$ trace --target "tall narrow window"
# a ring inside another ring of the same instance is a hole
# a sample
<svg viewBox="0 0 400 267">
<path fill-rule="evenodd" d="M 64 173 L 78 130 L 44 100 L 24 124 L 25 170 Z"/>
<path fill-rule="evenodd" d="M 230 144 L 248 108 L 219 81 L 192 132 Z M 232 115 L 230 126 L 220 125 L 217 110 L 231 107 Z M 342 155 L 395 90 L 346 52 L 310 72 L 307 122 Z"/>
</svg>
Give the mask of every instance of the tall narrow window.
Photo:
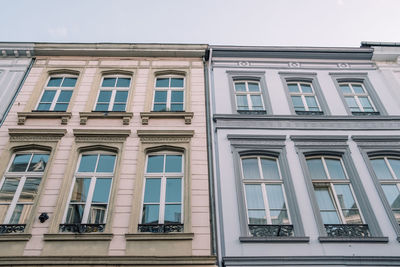
<svg viewBox="0 0 400 267">
<path fill-rule="evenodd" d="M 70 199 L 64 221 L 65 223 L 60 226 L 60 231 L 71 232 L 90 232 L 103 231 L 106 220 L 112 182 L 114 174 L 116 156 L 112 154 L 100 153 L 85 153 L 81 155 L 70 195 Z"/>
<path fill-rule="evenodd" d="M 288 82 L 287 87 L 288 85 L 289 92 L 293 105 L 294 109 L 297 113 L 321 111 L 321 109 L 315 94 L 312 84 L 308 82 Z"/>
<path fill-rule="evenodd" d="M 47 84 L 44 89 L 39 102 L 36 109 L 38 111 L 57 111 L 62 112 L 67 110 L 77 79 L 76 77 L 68 76 L 53 76 L 49 78 L 49 79 Z"/>
<path fill-rule="evenodd" d="M 281 173 L 277 159 L 275 158 L 257 156 L 241 157 L 242 169 L 242 177 L 245 191 L 249 230 L 253 236 L 289 236 L 293 235 L 293 227 L 291 224 Z"/>
<path fill-rule="evenodd" d="M 371 158 L 371 162 L 376 175 L 380 183 L 387 200 L 392 210 L 394 216 L 400 225 L 400 158 L 384 156 L 380 157 Z"/>
<path fill-rule="evenodd" d="M 375 112 L 377 111 L 366 90 L 363 83 L 339 83 L 339 86 L 342 92 L 347 105 L 351 112 Z"/>
<path fill-rule="evenodd" d="M 109 76 L 103 77 L 97 100 L 95 107 L 95 111 L 126 111 L 126 108 L 129 90 L 131 83 L 131 78 L 124 76 L 120 76 Z"/>
<path fill-rule="evenodd" d="M 13 157 L 9 166 L 0 184 L 0 219 L 7 228 L 4 232 L 23 232 L 30 215 L 34 203 L 37 195 L 39 186 L 49 158 L 49 154 L 44 152 L 33 152 L 29 153 L 16 153 Z"/>
<path fill-rule="evenodd" d="M 175 76 L 163 76 L 161 77 L 157 77 L 155 83 L 155 87 L 153 103 L 153 111 L 184 111 L 184 94 L 185 80 L 183 77 Z"/>
<path fill-rule="evenodd" d="M 328 236 L 369 236 L 368 225 L 363 224 L 363 219 L 357 204 L 352 187 L 341 158 L 328 156 L 320 156 L 316 157 L 311 157 L 307 158 L 307 164 L 314 188 L 315 195 L 323 222 Z"/>
<path fill-rule="evenodd" d="M 182 201 L 183 197 L 183 179 L 184 175 L 183 166 L 183 155 L 172 153 L 158 153 L 148 155 L 145 174 L 145 181 L 141 224 L 139 224 L 139 231 L 144 232 L 183 232 L 183 205 Z"/>
<path fill-rule="evenodd" d="M 265 109 L 260 88 L 260 85 L 258 81 L 234 81 L 234 85 L 236 97 L 236 105 L 238 111 L 264 111 Z"/>
</svg>

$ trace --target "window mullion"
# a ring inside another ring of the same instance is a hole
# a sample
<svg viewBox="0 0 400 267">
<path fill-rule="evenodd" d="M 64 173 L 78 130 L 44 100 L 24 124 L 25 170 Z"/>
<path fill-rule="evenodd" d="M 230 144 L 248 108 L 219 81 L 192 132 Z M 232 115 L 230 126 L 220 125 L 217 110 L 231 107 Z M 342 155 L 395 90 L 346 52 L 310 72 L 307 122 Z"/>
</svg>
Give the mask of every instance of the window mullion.
<svg viewBox="0 0 400 267">
<path fill-rule="evenodd" d="M 61 92 L 61 87 L 59 87 L 56 91 L 56 93 L 52 101 L 51 105 L 49 109 L 51 111 L 53 111 L 58 100 L 59 96 Z"/>
<path fill-rule="evenodd" d="M 159 224 L 164 224 L 165 207 L 166 185 L 166 177 L 167 176 L 163 175 L 161 181 L 160 198 L 160 203 L 159 220 Z"/>
<path fill-rule="evenodd" d="M 112 93 L 110 99 L 109 105 L 108 107 L 108 111 L 112 111 L 115 100 L 116 90 L 114 87 L 111 91 Z"/>
<path fill-rule="evenodd" d="M 271 213 L 269 206 L 266 190 L 266 184 L 262 183 L 261 183 L 263 199 L 264 203 L 265 209 L 267 220 L 267 224 L 272 224 L 272 221 L 270 211 Z"/>
<path fill-rule="evenodd" d="M 18 201 L 19 197 L 21 193 L 26 180 L 26 176 L 25 175 L 20 178 L 19 183 L 16 190 L 14 194 L 14 196 L 11 202 L 5 217 L 4 222 L 6 224 L 8 224 L 11 219 L 12 216 Z"/>
<path fill-rule="evenodd" d="M 358 95 L 354 95 L 354 98 L 361 111 L 364 112 L 364 108 L 359 100 Z"/>
<path fill-rule="evenodd" d="M 398 179 L 395 173 L 392 168 L 392 167 L 389 162 L 387 158 L 387 157 L 382 158 L 384 159 L 385 163 L 387 166 L 391 174 L 393 179 Z"/>
<path fill-rule="evenodd" d="M 166 105 L 167 107 L 167 111 L 171 111 L 171 94 L 172 94 L 171 90 L 172 92 L 171 88 L 168 88 L 167 91 L 167 101 Z"/>
<path fill-rule="evenodd" d="M 335 190 L 334 185 L 333 183 L 330 183 L 329 187 L 330 187 L 334 200 L 337 211 L 341 219 L 343 225 L 347 223 L 343 214 L 341 205 L 340 204 L 340 203 Z"/>
<path fill-rule="evenodd" d="M 94 176 L 90 178 L 92 179 L 91 180 L 89 188 L 88 195 L 86 200 L 84 212 L 82 218 L 82 223 L 87 223 L 88 221 L 90 211 L 91 207 L 92 201 L 93 196 L 96 182 L 96 177 Z"/>
<path fill-rule="evenodd" d="M 301 94 L 301 98 L 303 103 L 303 105 L 306 111 L 309 111 L 308 105 L 307 105 L 304 94 Z"/>
</svg>

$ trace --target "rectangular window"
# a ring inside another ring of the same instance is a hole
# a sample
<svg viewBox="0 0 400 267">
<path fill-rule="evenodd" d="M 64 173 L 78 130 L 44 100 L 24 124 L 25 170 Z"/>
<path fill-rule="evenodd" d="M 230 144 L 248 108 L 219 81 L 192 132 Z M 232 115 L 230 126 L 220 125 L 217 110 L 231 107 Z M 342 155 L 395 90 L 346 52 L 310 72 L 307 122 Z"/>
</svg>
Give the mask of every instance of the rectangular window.
<svg viewBox="0 0 400 267">
<path fill-rule="evenodd" d="M 81 154 L 70 195 L 70 199 L 64 221 L 66 223 L 60 227 L 60 231 L 66 231 L 77 232 L 76 225 L 87 225 L 82 232 L 103 231 L 106 220 L 111 188 L 114 172 L 116 156 L 112 154 L 97 153 L 93 154 Z"/>
<path fill-rule="evenodd" d="M 288 82 L 287 84 L 294 109 L 296 113 L 309 112 L 317 112 L 321 111 L 321 109 L 316 96 L 313 88 L 312 83 L 306 82 Z"/>
<path fill-rule="evenodd" d="M 259 83 L 258 81 L 234 81 L 234 85 L 236 101 L 236 106 L 238 111 L 263 111 L 265 110 Z"/>
<path fill-rule="evenodd" d="M 377 111 L 366 90 L 363 83 L 350 82 L 344 82 L 338 83 L 347 105 L 351 112 L 375 112 Z"/>
<path fill-rule="evenodd" d="M 161 76 L 163 77 L 157 77 L 155 83 L 155 87 L 153 103 L 153 111 L 159 111 L 157 112 L 166 111 L 184 111 L 184 77 L 174 77 L 176 76 L 167 77 Z"/>
<path fill-rule="evenodd" d="M 151 154 L 147 156 L 147 161 L 145 175 L 145 181 L 141 222 L 139 226 L 139 231 L 144 232 L 169 232 L 174 231 L 183 232 L 183 201 L 183 179 L 184 175 L 183 166 L 183 157 L 181 154 L 167 153 L 160 153 L 158 154 Z"/>
<path fill-rule="evenodd" d="M 97 100 L 95 107 L 95 111 L 118 111 L 122 112 L 126 111 L 126 108 L 129 90 L 131 83 L 131 78 L 123 76 L 108 76 L 103 78 Z"/>
<path fill-rule="evenodd" d="M 14 155 L 10 164 L 0 184 L 0 219 L 3 224 L 15 225 L 15 228 L 6 229 L 10 232 L 18 231 L 19 232 L 23 232 L 26 224 L 30 216 L 33 205 L 37 196 L 39 186 L 49 158 L 49 154 L 42 152 L 34 152 L 30 153 L 18 153 Z"/>
<path fill-rule="evenodd" d="M 67 110 L 77 79 L 76 77 L 64 76 L 52 76 L 49 80 L 43 91 L 41 98 L 37 106 L 36 111 L 56 111 L 63 112 Z"/>
</svg>

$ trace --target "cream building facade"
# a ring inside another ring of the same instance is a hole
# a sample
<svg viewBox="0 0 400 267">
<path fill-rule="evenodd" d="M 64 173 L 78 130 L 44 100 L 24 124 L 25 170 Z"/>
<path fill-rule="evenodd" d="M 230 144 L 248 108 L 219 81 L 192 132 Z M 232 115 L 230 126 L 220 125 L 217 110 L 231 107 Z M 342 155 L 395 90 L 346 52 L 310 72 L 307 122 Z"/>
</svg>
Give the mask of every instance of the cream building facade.
<svg viewBox="0 0 400 267">
<path fill-rule="evenodd" d="M 152 265 L 215 266 L 215 257 L 212 252 L 210 227 L 203 58 L 207 45 L 68 44 L 38 43 L 34 48 L 36 60 L 0 131 L 1 178 L 0 191 L 0 214 L 2 222 L 0 240 L 0 265 L 94 265 L 131 266 Z"/>
</svg>

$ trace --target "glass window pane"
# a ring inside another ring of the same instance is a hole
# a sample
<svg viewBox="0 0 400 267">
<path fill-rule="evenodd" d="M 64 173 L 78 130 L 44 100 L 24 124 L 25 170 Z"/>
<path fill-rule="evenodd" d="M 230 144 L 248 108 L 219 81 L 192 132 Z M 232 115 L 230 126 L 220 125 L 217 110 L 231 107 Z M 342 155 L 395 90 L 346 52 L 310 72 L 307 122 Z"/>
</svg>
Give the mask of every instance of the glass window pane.
<svg viewBox="0 0 400 267">
<path fill-rule="evenodd" d="M 183 111 L 183 104 L 171 104 L 171 111 Z"/>
<path fill-rule="evenodd" d="M 85 202 L 87 198 L 91 180 L 90 178 L 76 178 L 71 198 L 71 202 Z"/>
<path fill-rule="evenodd" d="M 181 196 L 182 188 L 181 183 L 181 179 L 179 178 L 169 178 L 167 179 L 166 188 L 166 200 L 165 198 L 166 203 L 173 203 L 180 202 L 182 201 Z"/>
<path fill-rule="evenodd" d="M 336 211 L 321 211 L 321 215 L 323 223 L 326 224 L 341 224 L 340 220 Z"/>
<path fill-rule="evenodd" d="M 183 91 L 172 91 L 171 94 L 171 102 L 181 102 L 179 103 L 183 102 Z"/>
<path fill-rule="evenodd" d="M 112 179 L 110 178 L 97 178 L 96 181 L 92 202 L 95 203 L 108 203 L 108 201 L 111 185 Z"/>
<path fill-rule="evenodd" d="M 249 82 L 248 85 L 249 91 L 252 92 L 259 92 L 260 90 L 259 85 L 260 84 L 256 83 Z"/>
<path fill-rule="evenodd" d="M 147 171 L 149 173 L 161 173 L 163 172 L 164 160 L 164 155 L 150 155 L 148 156 Z"/>
<path fill-rule="evenodd" d="M 108 109 L 109 104 L 108 103 L 106 104 L 99 104 L 99 102 L 96 106 L 95 111 L 107 111 Z"/>
<path fill-rule="evenodd" d="M 272 159 L 261 159 L 261 165 L 264 179 L 279 180 L 280 180 L 279 170 L 278 169 L 277 161 Z"/>
<path fill-rule="evenodd" d="M 391 207 L 391 208 L 396 209 L 400 209 L 400 193 L 397 187 L 398 186 L 391 184 L 393 185 L 382 185 L 382 188 L 386 197 L 387 200 Z"/>
<path fill-rule="evenodd" d="M 271 217 L 271 223 L 274 224 L 282 225 L 283 224 L 290 224 L 288 216 L 288 214 L 287 210 L 272 210 L 270 211 Z"/>
<path fill-rule="evenodd" d="M 62 77 L 54 77 L 50 78 L 49 83 L 48 81 L 47 87 L 59 87 L 61 85 Z"/>
<path fill-rule="evenodd" d="M 41 102 L 45 102 L 49 103 L 50 101 L 50 104 L 53 100 L 56 93 L 56 90 L 45 90 L 40 101 Z"/>
<path fill-rule="evenodd" d="M 107 205 L 105 204 L 101 205 L 97 204 L 90 206 L 89 216 L 88 219 L 88 223 L 91 224 L 101 224 L 105 222 L 105 216 L 107 208 Z"/>
<path fill-rule="evenodd" d="M 15 155 L 14 159 L 9 169 L 9 172 L 25 172 L 30 159 L 32 154 L 19 154 Z"/>
<path fill-rule="evenodd" d="M 0 202 L 3 203 L 7 203 L 11 202 L 13 198 L 19 183 L 19 178 L 6 178 L 0 190 Z"/>
<path fill-rule="evenodd" d="M 97 160 L 98 156 L 99 155 L 95 154 L 93 155 L 82 155 L 79 167 L 78 172 L 94 172 L 95 170 Z"/>
<path fill-rule="evenodd" d="M 111 173 L 114 171 L 115 155 L 100 155 L 100 156 L 96 172 L 107 172 Z"/>
<path fill-rule="evenodd" d="M 373 108 L 372 105 L 369 100 L 368 97 L 359 97 L 359 101 L 360 100 L 362 107 L 363 105 L 364 110 L 372 110 L 373 112 Z"/>
<path fill-rule="evenodd" d="M 114 104 L 113 107 L 112 111 L 125 111 L 126 105 L 127 104 Z"/>
<path fill-rule="evenodd" d="M 360 94 L 361 94 L 365 93 L 363 89 L 362 85 L 358 84 L 352 84 L 353 89 L 355 93 Z"/>
<path fill-rule="evenodd" d="M 245 186 L 246 195 L 247 207 L 249 209 L 265 209 L 264 206 L 264 201 L 262 196 L 262 192 L 261 185 L 247 184 Z"/>
<path fill-rule="evenodd" d="M 316 100 L 314 96 L 307 96 L 305 97 L 307 105 L 310 108 L 308 109 L 314 108 L 318 108 L 318 105 Z"/>
<path fill-rule="evenodd" d="M 246 87 L 244 82 L 239 82 L 235 83 L 235 90 L 238 92 L 242 92 L 246 91 Z"/>
<path fill-rule="evenodd" d="M 116 82 L 116 78 L 104 78 L 103 80 L 102 87 L 114 87 Z"/>
<path fill-rule="evenodd" d="M 129 87 L 130 85 L 130 80 L 132 79 L 128 78 L 118 78 L 117 82 L 116 87 Z"/>
<path fill-rule="evenodd" d="M 261 98 L 261 95 L 250 95 L 251 99 L 253 110 L 263 110 L 263 106 Z"/>
<path fill-rule="evenodd" d="M 69 103 L 70 99 L 72 95 L 72 90 L 62 90 L 60 93 L 60 94 L 57 100 L 58 103 L 62 102 L 67 103 Z"/>
<path fill-rule="evenodd" d="M 169 204 L 165 206 L 164 224 L 165 223 L 177 223 L 181 222 L 181 206 L 180 204 L 176 204 L 172 205 L 173 204 Z"/>
<path fill-rule="evenodd" d="M 62 84 L 62 87 L 75 87 L 75 86 L 77 79 L 78 78 L 64 78 L 64 80 Z"/>
<path fill-rule="evenodd" d="M 327 177 L 323 166 L 322 161 L 320 158 L 317 158 L 313 159 L 307 159 L 307 163 L 308 169 L 310 173 L 311 177 L 311 179 L 327 179 Z"/>
<path fill-rule="evenodd" d="M 349 185 L 342 185 L 336 184 L 334 186 L 337 196 L 339 202 L 342 209 L 358 209 L 356 203 L 354 199 Z"/>
<path fill-rule="evenodd" d="M 166 161 L 165 172 L 181 172 L 182 170 L 182 156 L 180 155 L 166 155 Z"/>
<path fill-rule="evenodd" d="M 304 105 L 300 96 L 291 96 L 292 102 L 295 109 L 296 110 L 305 110 Z"/>
<path fill-rule="evenodd" d="M 166 103 L 167 101 L 167 91 L 155 91 L 155 95 L 154 102 L 161 103 Z"/>
<path fill-rule="evenodd" d="M 172 78 L 171 81 L 171 87 L 176 88 L 180 88 L 184 87 L 184 79 L 182 78 Z"/>
<path fill-rule="evenodd" d="M 156 83 L 156 87 L 169 87 L 169 78 L 157 78 Z"/>
<path fill-rule="evenodd" d="M 282 190 L 282 186 L 280 185 L 266 185 L 266 190 L 269 207 L 271 209 L 286 209 L 286 206 Z"/>
<path fill-rule="evenodd" d="M 301 86 L 302 92 L 307 93 L 311 93 L 313 92 L 312 89 L 311 85 L 309 84 L 301 84 Z"/>
<path fill-rule="evenodd" d="M 378 179 L 383 179 L 381 180 L 389 179 L 393 179 L 392 175 L 384 159 L 382 158 L 378 158 L 380 159 L 372 159 L 371 161 L 371 165 L 372 165 L 376 175 Z M 393 164 L 392 167 L 393 169 Z M 391 162 L 390 163 L 391 165 Z"/>
<path fill-rule="evenodd" d="M 314 190 L 315 194 L 320 210 L 336 210 L 336 209 L 331 196 L 329 192 L 329 189 L 324 187 L 314 187 Z"/>
<path fill-rule="evenodd" d="M 326 158 L 325 160 L 331 179 L 346 179 L 345 174 L 343 168 L 339 159 Z"/>
<path fill-rule="evenodd" d="M 352 92 L 348 84 L 344 84 L 340 85 L 340 87 L 343 93 L 347 94 L 351 94 Z"/>
<path fill-rule="evenodd" d="M 49 154 L 34 154 L 30 163 L 28 170 L 28 172 L 42 172 L 44 171 L 47 164 L 49 158 Z"/>
<path fill-rule="evenodd" d="M 247 110 L 249 109 L 248 105 L 247 96 L 245 95 L 238 95 L 236 96 L 237 102 L 237 106 L 238 110 Z"/>
<path fill-rule="evenodd" d="M 166 104 L 154 104 L 153 112 L 154 111 L 164 111 L 168 110 L 166 108 Z"/>
<path fill-rule="evenodd" d="M 397 177 L 397 179 L 400 179 L 400 160 L 398 159 L 397 159 L 392 158 L 388 159 L 389 163 L 391 166 L 394 172 Z"/>
<path fill-rule="evenodd" d="M 41 180 L 40 178 L 27 178 L 24 185 L 18 201 L 19 202 L 33 202 L 37 194 L 38 188 L 40 184 Z"/>
<path fill-rule="evenodd" d="M 267 222 L 265 210 L 248 210 L 249 224 L 267 224 Z"/>
<path fill-rule="evenodd" d="M 156 224 L 158 223 L 159 211 L 159 205 L 144 204 L 143 207 L 142 224 Z"/>
<path fill-rule="evenodd" d="M 355 109 L 354 111 L 359 110 L 360 110 L 354 98 L 355 97 L 345 97 L 346 102 L 349 108 L 351 108 L 353 112 L 353 110 L 354 109 Z"/>
<path fill-rule="evenodd" d="M 70 224 L 81 223 L 82 221 L 83 214 L 85 205 L 81 204 L 70 204 L 68 210 L 66 221 L 67 224 Z"/>
<path fill-rule="evenodd" d="M 40 111 L 46 111 L 50 110 L 51 104 L 39 104 L 37 110 Z"/>
<path fill-rule="evenodd" d="M 160 193 L 161 179 L 159 178 L 148 178 L 146 179 L 145 190 L 144 199 L 144 203 L 159 203 L 160 199 Z"/>
<path fill-rule="evenodd" d="M 124 103 L 126 103 L 128 94 L 128 91 L 117 91 L 115 97 L 115 102 Z"/>
<path fill-rule="evenodd" d="M 298 85 L 296 84 L 288 84 L 289 92 L 300 92 L 299 89 Z"/>
<path fill-rule="evenodd" d="M 242 164 L 244 179 L 261 179 L 258 166 L 258 162 L 257 158 L 245 158 L 247 159 L 242 159 Z"/>
<path fill-rule="evenodd" d="M 12 224 L 25 224 L 28 218 L 33 205 L 31 204 L 17 204 L 11 217 L 9 223 Z"/>
<path fill-rule="evenodd" d="M 96 102 L 110 102 L 111 94 L 112 96 L 112 91 L 105 91 L 103 90 L 102 92 L 101 90 L 98 98 L 98 101 Z"/>
<path fill-rule="evenodd" d="M 345 220 L 347 224 L 361 224 L 363 223 L 361 217 L 360 213 L 359 213 L 358 209 L 351 209 L 347 210 L 342 210 Z"/>
</svg>

